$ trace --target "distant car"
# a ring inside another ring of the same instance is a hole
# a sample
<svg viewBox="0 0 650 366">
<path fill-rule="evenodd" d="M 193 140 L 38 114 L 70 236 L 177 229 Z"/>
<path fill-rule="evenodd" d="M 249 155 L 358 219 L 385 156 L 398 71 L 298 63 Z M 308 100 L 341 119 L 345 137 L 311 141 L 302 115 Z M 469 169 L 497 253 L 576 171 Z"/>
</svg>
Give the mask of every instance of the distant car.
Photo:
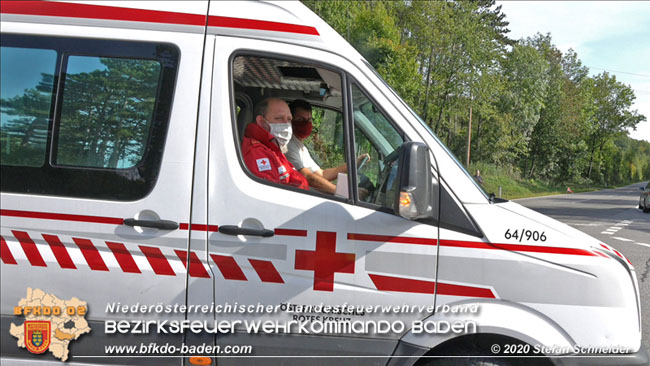
<svg viewBox="0 0 650 366">
<path fill-rule="evenodd" d="M 639 201 L 639 209 L 641 209 L 646 213 L 650 212 L 650 182 L 647 182 L 649 183 L 645 187 L 640 187 L 640 190 L 642 190 Z"/>
</svg>

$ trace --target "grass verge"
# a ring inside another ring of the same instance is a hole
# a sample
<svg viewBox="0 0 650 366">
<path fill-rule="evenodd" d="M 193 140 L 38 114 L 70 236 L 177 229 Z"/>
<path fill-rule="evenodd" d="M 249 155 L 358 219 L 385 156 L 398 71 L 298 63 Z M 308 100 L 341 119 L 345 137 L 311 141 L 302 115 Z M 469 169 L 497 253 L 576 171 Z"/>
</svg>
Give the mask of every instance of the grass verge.
<svg viewBox="0 0 650 366">
<path fill-rule="evenodd" d="M 493 193 L 499 198 L 499 187 L 501 187 L 501 197 L 507 199 L 513 199 L 551 195 L 566 194 L 569 187 L 574 193 L 593 191 L 612 187 L 600 186 L 586 183 L 570 182 L 558 184 L 554 184 L 534 179 L 522 179 L 518 172 L 504 170 L 491 165 L 483 164 L 476 166 L 472 166 L 471 173 L 474 174 L 477 168 L 480 169 L 483 180 L 482 186 L 487 193 Z"/>
</svg>

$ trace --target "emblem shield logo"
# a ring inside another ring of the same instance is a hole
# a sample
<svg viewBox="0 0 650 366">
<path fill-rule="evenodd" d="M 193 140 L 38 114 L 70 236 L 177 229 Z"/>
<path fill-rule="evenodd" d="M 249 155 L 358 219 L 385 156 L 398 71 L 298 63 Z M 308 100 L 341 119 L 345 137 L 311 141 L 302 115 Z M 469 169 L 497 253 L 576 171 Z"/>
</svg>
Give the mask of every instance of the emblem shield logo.
<svg viewBox="0 0 650 366">
<path fill-rule="evenodd" d="M 44 353 L 49 347 L 50 343 L 51 325 L 50 321 L 25 321 L 24 323 L 25 345 L 29 352 L 36 354 Z"/>
</svg>

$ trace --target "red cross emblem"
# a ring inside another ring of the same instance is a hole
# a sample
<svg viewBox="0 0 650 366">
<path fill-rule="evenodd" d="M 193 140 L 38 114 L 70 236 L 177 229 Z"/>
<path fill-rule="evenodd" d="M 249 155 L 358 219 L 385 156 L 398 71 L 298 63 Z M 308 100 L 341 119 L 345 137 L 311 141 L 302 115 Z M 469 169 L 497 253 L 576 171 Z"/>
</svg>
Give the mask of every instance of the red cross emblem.
<svg viewBox="0 0 650 366">
<path fill-rule="evenodd" d="M 295 269 L 300 270 L 309 270 L 314 271 L 314 282 L 313 289 L 319 291 L 333 291 L 334 277 L 334 273 L 354 273 L 355 253 L 348 253 L 336 252 L 336 233 L 317 231 L 316 251 L 296 250 L 295 257 Z"/>
</svg>

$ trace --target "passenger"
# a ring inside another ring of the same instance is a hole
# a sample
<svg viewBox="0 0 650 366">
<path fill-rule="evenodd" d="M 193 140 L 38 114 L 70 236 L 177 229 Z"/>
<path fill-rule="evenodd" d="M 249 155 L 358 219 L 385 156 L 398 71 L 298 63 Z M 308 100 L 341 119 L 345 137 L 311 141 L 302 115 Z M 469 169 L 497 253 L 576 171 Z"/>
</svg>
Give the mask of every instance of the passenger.
<svg viewBox="0 0 650 366">
<path fill-rule="evenodd" d="M 289 142 L 286 155 L 289 160 L 301 174 L 305 176 L 310 186 L 319 190 L 330 194 L 334 194 L 337 186 L 330 182 L 338 178 L 338 173 L 347 173 L 347 164 L 332 168 L 328 168 L 324 170 L 313 160 L 310 153 L 304 145 L 303 141 L 310 136 L 313 127 L 312 112 L 312 108 L 310 104 L 303 100 L 294 100 L 289 106 L 293 117 L 292 122 L 293 132 L 293 136 Z M 369 157 L 368 154 L 362 154 L 358 159 L 358 163 L 366 157 Z"/>
<path fill-rule="evenodd" d="M 291 185 L 308 191 L 309 185 L 305 177 L 298 172 L 285 156 L 283 152 L 286 152 L 287 146 L 292 134 L 291 122 L 292 118 L 289 108 L 283 100 L 275 98 L 268 98 L 257 104 L 254 110 L 255 118 L 254 122 L 247 125 L 242 143 L 242 152 L 245 163 L 249 170 L 259 177 L 273 182 Z"/>
</svg>

